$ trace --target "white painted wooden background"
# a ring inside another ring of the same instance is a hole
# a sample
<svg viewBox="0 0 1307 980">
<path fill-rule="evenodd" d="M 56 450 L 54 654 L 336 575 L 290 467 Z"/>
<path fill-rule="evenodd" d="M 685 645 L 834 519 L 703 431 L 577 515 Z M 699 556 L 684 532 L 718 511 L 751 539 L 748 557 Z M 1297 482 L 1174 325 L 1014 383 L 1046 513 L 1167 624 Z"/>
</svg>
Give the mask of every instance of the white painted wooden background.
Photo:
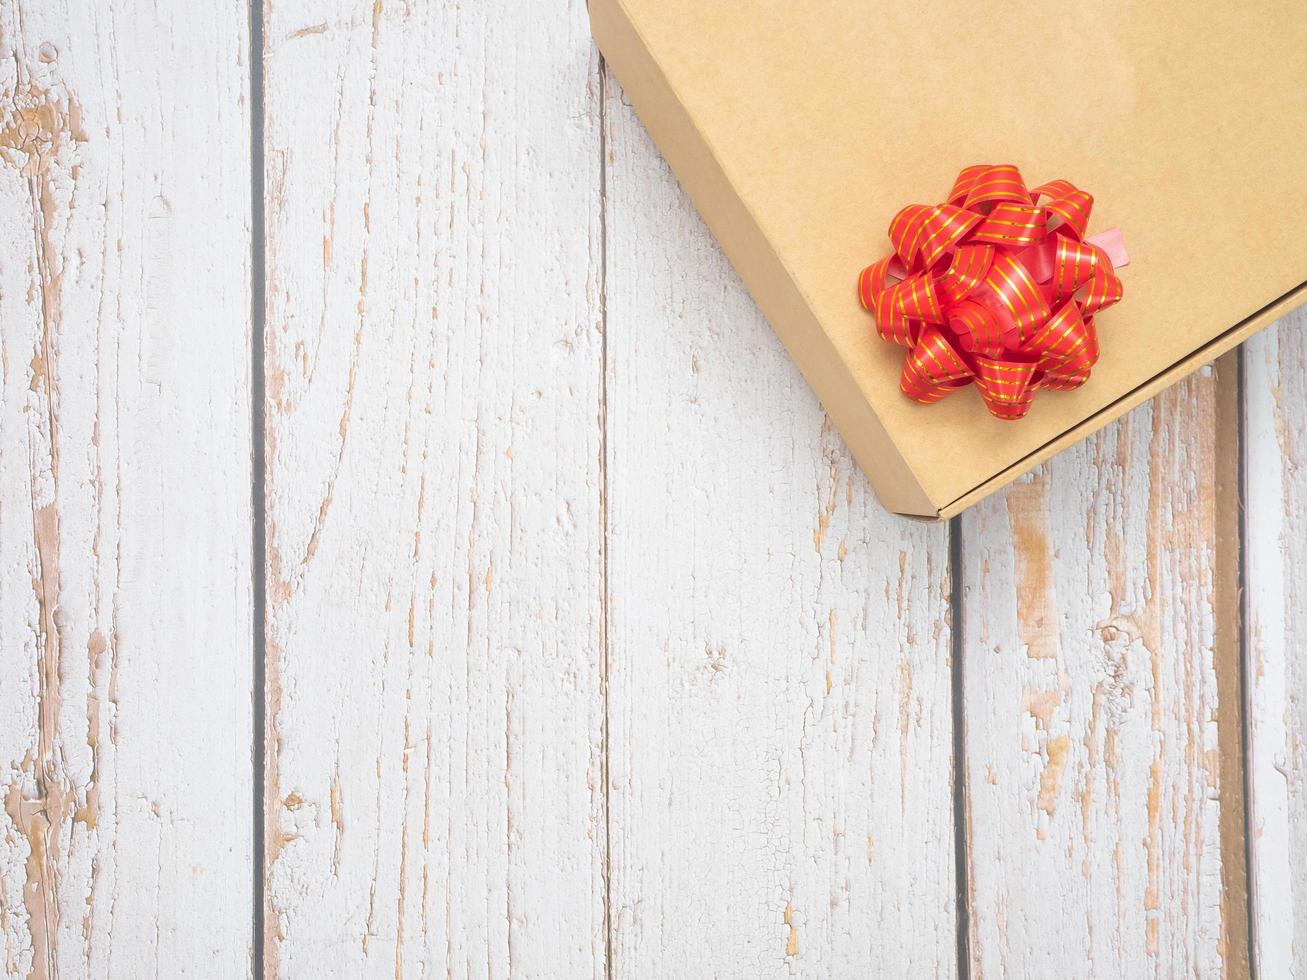
<svg viewBox="0 0 1307 980">
<path fill-rule="evenodd" d="M 261 11 L 213 0 L 0 0 L 0 923 L 6 977 L 1307 977 L 1307 787 L 1303 780 L 1307 559 L 1307 342 L 1297 315 L 946 526 L 889 518 L 663 164 L 589 41 L 583 0 L 459 3 L 268 0 Z"/>
</svg>

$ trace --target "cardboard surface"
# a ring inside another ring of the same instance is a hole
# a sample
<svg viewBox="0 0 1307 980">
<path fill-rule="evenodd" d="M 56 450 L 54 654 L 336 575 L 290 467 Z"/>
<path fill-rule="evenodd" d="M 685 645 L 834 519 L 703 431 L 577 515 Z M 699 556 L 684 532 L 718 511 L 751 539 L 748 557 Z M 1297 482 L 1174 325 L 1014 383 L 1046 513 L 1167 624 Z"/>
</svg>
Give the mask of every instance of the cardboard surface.
<svg viewBox="0 0 1307 980">
<path fill-rule="evenodd" d="M 1305 299 L 1307 240 L 1296 227 L 1307 203 L 1307 84 L 1301 80 L 1301 52 L 1307 49 L 1307 7 L 1266 2 L 1226 9 L 1177 2 L 1044 5 L 1024 0 L 987 11 L 969 4 L 901 5 L 871 0 L 705 4 L 679 0 L 590 0 L 594 33 L 624 90 L 843 434 L 887 508 L 928 517 L 952 514 L 1115 417 Z M 1064 176 L 1096 197 L 1090 234 L 1115 226 L 1124 229 L 1132 263 L 1121 271 L 1126 298 L 1096 319 L 1103 354 L 1088 384 L 1074 392 L 1039 391 L 1029 417 L 1014 424 L 992 419 L 970 387 L 930 407 L 909 402 L 897 389 L 904 350 L 880 341 L 854 293 L 858 270 L 889 251 L 887 223 L 905 203 L 939 203 L 963 165 L 1017 163 L 1030 185 Z"/>
</svg>

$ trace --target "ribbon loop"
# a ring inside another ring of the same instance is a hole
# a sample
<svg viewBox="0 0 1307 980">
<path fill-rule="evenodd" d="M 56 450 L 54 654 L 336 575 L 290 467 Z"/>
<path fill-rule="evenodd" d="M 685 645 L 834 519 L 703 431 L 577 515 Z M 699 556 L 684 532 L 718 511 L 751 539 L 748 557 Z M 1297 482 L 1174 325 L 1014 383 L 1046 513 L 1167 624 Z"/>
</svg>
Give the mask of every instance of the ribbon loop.
<svg viewBox="0 0 1307 980">
<path fill-rule="evenodd" d="M 988 272 L 995 253 L 994 247 L 985 243 L 965 243 L 956 249 L 949 267 L 940 274 L 937 281 L 939 292 L 945 303 L 961 302 L 983 281 Z"/>
<path fill-rule="evenodd" d="M 1099 354 L 1096 336 L 1092 326 L 1092 319 L 1084 320 L 1079 304 L 1072 300 L 1065 304 L 1048 320 L 1029 344 L 1028 352 L 1039 355 L 1039 367 L 1048 375 L 1079 377 L 1086 379 Z"/>
<path fill-rule="evenodd" d="M 891 224 L 889 232 L 891 243 L 904 266 L 910 271 L 914 269 L 914 261 L 921 241 L 921 237 L 926 221 L 936 209 L 925 205 L 909 205 L 900 211 Z"/>
<path fill-rule="evenodd" d="M 1093 277 L 1099 261 L 1098 254 L 1094 247 L 1067 236 L 1057 236 L 1054 251 L 1053 302 L 1058 303 L 1072 295 Z"/>
<path fill-rule="evenodd" d="M 955 206 L 943 205 L 933 210 L 924 222 L 922 242 L 919 253 L 926 267 L 931 267 L 946 254 L 953 251 L 959 242 L 984 220 L 980 215 Z"/>
<path fill-rule="evenodd" d="M 977 302 L 965 301 L 951 307 L 948 316 L 948 325 L 958 336 L 960 345 L 965 351 L 995 357 L 1004 350 L 1004 334 L 1002 326 L 992 311 Z"/>
<path fill-rule="evenodd" d="M 922 331 L 918 340 L 905 361 L 900 382 L 901 391 L 913 400 L 926 404 L 937 401 L 954 390 L 971 382 L 973 375 L 971 370 L 947 337 L 937 327 L 927 326 Z"/>
<path fill-rule="evenodd" d="M 1050 199 L 1044 206 L 1049 213 L 1062 219 L 1063 224 L 1056 229 L 1078 238 L 1083 238 L 1092 211 L 1093 199 L 1091 195 L 1078 189 L 1069 181 L 1058 179 L 1039 186 L 1031 194 L 1037 199 L 1042 196 Z"/>
<path fill-rule="evenodd" d="M 900 281 L 882 294 L 882 302 L 890 304 L 892 309 L 908 318 L 920 319 L 930 323 L 941 323 L 944 319 L 943 311 L 938 299 L 933 279 L 927 273 L 918 273 Z"/>
<path fill-rule="evenodd" d="M 859 278 L 858 289 L 860 302 L 864 309 L 878 317 L 878 309 L 879 299 L 885 288 L 888 277 L 890 263 L 894 260 L 892 256 L 881 260 L 864 269 Z"/>
<path fill-rule="evenodd" d="M 1028 205 L 1032 203 L 1030 195 L 1025 186 L 1024 181 L 1017 167 L 1005 164 L 987 167 L 976 175 L 969 187 L 964 206 L 969 209 L 975 209 L 982 205 L 997 202 L 1014 202 L 1019 204 Z"/>
<path fill-rule="evenodd" d="M 1048 301 L 1025 267 L 1005 251 L 996 255 L 981 288 L 987 290 L 1010 315 L 1015 325 L 1017 346 L 1023 346 L 1037 327 L 1049 314 Z"/>
<path fill-rule="evenodd" d="M 999 358 L 977 357 L 977 386 L 991 414 L 998 418 L 1006 420 L 1017 420 L 1026 415 L 1033 401 L 1037 367 L 1035 362 Z"/>
<path fill-rule="evenodd" d="M 1091 315 L 1118 302 L 1123 296 L 1123 287 L 1119 278 L 1114 274 L 1110 261 L 1102 250 L 1094 246 L 1090 246 L 1095 252 L 1097 259 L 1094 275 L 1091 279 L 1083 300 L 1084 311 Z"/>
<path fill-rule="evenodd" d="M 997 204 L 977 229 L 971 240 L 977 242 L 987 242 L 995 245 L 1012 247 L 1033 244 L 1043 239 L 1046 233 L 1047 215 L 1044 208 L 1005 202 Z"/>
<path fill-rule="evenodd" d="M 990 169 L 989 165 L 982 165 L 967 166 L 960 172 L 947 199 L 947 203 L 954 205 L 961 205 L 965 203 L 967 197 L 979 176 Z"/>
</svg>

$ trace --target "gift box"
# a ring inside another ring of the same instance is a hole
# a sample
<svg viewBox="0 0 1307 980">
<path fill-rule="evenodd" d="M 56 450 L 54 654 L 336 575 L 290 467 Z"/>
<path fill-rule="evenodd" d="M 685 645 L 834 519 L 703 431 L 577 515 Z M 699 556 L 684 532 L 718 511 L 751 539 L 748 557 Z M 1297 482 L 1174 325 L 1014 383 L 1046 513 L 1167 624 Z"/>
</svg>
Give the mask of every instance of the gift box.
<svg viewBox="0 0 1307 980">
<path fill-rule="evenodd" d="M 1093 3 L 897 4 L 877 0 L 705 3 L 700 0 L 589 0 L 593 34 L 622 88 L 890 511 L 918 517 L 950 517 L 1155 394 L 1307 299 L 1307 240 L 1300 228 L 1307 205 L 1307 87 L 1300 78 L 1307 44 L 1307 8 L 1285 4 Z M 1100 354 L 1087 380 L 1070 390 L 1042 389 L 1019 421 L 995 417 L 972 384 L 928 405 L 913 401 L 900 390 L 906 350 L 883 340 L 857 294 L 859 272 L 892 249 L 887 229 L 906 203 L 942 203 L 962 168 L 978 163 L 1013 164 L 1034 185 L 1063 178 L 1093 193 L 1090 234 L 1115 228 L 1122 231 L 1130 263 L 1117 271 L 1125 297 L 1092 317 Z"/>
</svg>

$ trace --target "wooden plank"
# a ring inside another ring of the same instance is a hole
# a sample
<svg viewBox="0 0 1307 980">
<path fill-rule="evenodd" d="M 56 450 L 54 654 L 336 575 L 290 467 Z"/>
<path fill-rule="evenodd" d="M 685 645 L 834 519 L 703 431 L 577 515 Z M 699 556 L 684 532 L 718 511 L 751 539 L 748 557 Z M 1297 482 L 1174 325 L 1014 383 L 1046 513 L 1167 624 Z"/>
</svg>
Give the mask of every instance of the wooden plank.
<svg viewBox="0 0 1307 980">
<path fill-rule="evenodd" d="M 951 759 L 947 528 L 895 519 L 883 511 L 803 381 L 609 79 L 606 180 L 610 645 L 610 773 L 613 976 L 672 976 L 954 976 L 956 967 Z"/>
<path fill-rule="evenodd" d="M 1304 540 L 1307 476 L 1300 462 L 1307 451 L 1307 313 L 1299 311 L 1246 344 L 1246 536 L 1248 743 L 1250 798 L 1250 858 L 1256 963 L 1261 977 L 1307 977 L 1307 787 L 1300 762 L 1307 753 L 1307 718 L 1302 705 L 1307 696 L 1307 605 L 1307 544 Z"/>
<path fill-rule="evenodd" d="M 1242 803 L 1239 761 L 1237 639 L 1228 627 L 1237 619 L 1234 462 L 1237 457 L 1233 373 L 1226 365 L 1224 386 L 1209 367 L 963 516 L 963 613 L 967 828 L 973 976 L 1246 976 L 1246 913 L 1242 900 Z"/>
<path fill-rule="evenodd" d="M 270 976 L 599 976 L 605 968 L 600 656 L 600 164 L 597 71 L 582 3 L 370 4 L 274 1 L 266 22 L 268 643 L 266 975 Z"/>
<path fill-rule="evenodd" d="M 249 976 L 252 908 L 250 446 L 249 137 L 246 15 L 239 5 L 200 2 L 151 8 L 120 0 L 17 1 L 0 5 L 0 593 L 0 923 L 5 976 Z"/>
</svg>

